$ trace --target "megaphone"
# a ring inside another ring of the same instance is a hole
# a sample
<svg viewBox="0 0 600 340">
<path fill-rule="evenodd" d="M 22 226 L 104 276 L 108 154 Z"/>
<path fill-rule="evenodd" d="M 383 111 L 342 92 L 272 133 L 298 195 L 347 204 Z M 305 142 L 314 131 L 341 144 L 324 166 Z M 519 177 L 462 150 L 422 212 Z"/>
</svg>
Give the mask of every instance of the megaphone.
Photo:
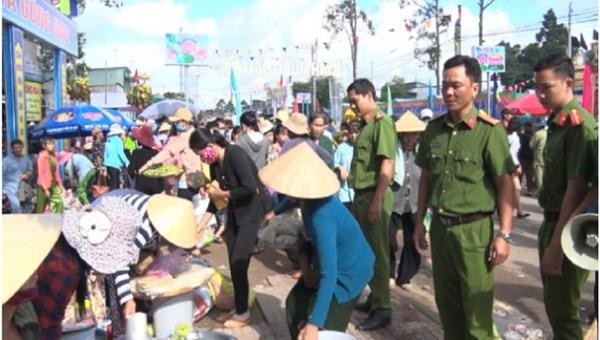
<svg viewBox="0 0 600 340">
<path fill-rule="evenodd" d="M 567 222 L 561 234 L 561 244 L 563 251 L 566 256 L 572 263 L 581 268 L 592 271 L 598 271 L 598 247 L 599 243 L 598 236 L 598 214 L 588 213 L 584 213 L 576 216 Z"/>
</svg>

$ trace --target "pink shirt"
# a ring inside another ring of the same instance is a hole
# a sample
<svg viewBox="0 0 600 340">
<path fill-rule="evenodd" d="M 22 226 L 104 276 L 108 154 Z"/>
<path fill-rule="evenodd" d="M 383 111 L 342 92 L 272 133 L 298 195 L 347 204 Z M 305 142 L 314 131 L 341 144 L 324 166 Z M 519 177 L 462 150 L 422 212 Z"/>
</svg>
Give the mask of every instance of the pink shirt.
<svg viewBox="0 0 600 340">
<path fill-rule="evenodd" d="M 159 153 L 147 162 L 146 166 L 151 166 L 157 164 L 169 164 L 184 168 L 184 177 L 186 173 L 201 171 L 201 165 L 200 157 L 191 150 L 189 146 L 189 141 L 191 134 L 195 129 L 190 129 L 180 134 L 170 137 L 167 143 Z"/>
<path fill-rule="evenodd" d="M 54 156 L 55 170 L 53 174 L 50 172 L 51 168 L 50 164 L 49 155 L 47 151 L 43 150 L 40 153 L 37 160 L 38 172 L 37 184 L 44 189 L 51 189 L 53 179 L 61 188 L 63 186 L 61 178 L 59 172 L 58 160 L 56 156 Z"/>
</svg>

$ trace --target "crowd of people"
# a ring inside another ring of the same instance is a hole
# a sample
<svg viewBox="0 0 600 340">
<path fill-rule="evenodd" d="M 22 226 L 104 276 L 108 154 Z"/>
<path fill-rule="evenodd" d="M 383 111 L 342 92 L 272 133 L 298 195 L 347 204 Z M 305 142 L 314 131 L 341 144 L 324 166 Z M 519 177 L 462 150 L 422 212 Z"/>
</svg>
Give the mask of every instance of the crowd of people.
<svg viewBox="0 0 600 340">
<path fill-rule="evenodd" d="M 64 142 L 64 151 L 56 152 L 56 140 L 45 138 L 34 160 L 23 154 L 23 142 L 14 140 L 3 162 L 3 193 L 7 199 L 3 212 L 64 214 L 63 220 L 35 220 L 29 214 L 21 215 L 38 228 L 54 222 L 64 233 L 47 239 L 46 256 L 32 261 L 30 275 L 40 266 L 32 307 L 23 306 L 28 299 L 13 300 L 25 288 L 15 287 L 3 296 L 3 312 L 15 312 L 14 305 L 37 312 L 41 339 L 54 339 L 60 333 L 62 316 L 72 294 L 79 296 L 83 274 L 91 269 L 106 275 L 106 293 L 114 326 L 140 309 L 130 291 L 130 267 L 144 250 L 159 251 L 156 240 L 165 240 L 171 249 L 201 247 L 203 235 L 215 217 L 216 234 L 226 244 L 236 306 L 223 325 L 231 329 L 250 323 L 248 268 L 256 249 L 258 231 L 277 215 L 299 207 L 309 243 L 285 250 L 299 278 L 286 299 L 287 322 L 293 339 L 317 339 L 319 329 L 345 331 L 354 309 L 367 314 L 357 329 L 370 332 L 392 323 L 391 285 L 409 290 L 421 263 L 421 253 L 431 247 L 435 298 L 446 339 L 493 339 L 493 269 L 509 258 L 514 217 L 528 218 L 520 203 L 521 192 L 538 197 L 545 216 L 539 234 L 540 263 L 546 309 L 556 339 L 582 339 L 579 311 L 582 284 L 589 274 L 564 258 L 559 235 L 569 219 L 594 205 L 597 194 L 597 122 L 576 100 L 573 94 L 574 69 L 571 59 L 560 55 L 544 56 L 534 68 L 539 100 L 551 113 L 548 117 L 523 124 L 507 109 L 498 121 L 473 105 L 481 85 L 481 69 L 476 59 L 458 54 L 444 63 L 442 95 L 448 111 L 435 117 L 430 109 L 404 113 L 395 121 L 378 107 L 375 88 L 368 79 L 356 79 L 347 88 L 348 101 L 358 120 L 346 121 L 337 129 L 326 114 L 281 114 L 270 120 L 251 111 L 241 114 L 239 127 L 227 119 L 199 120 L 185 107 L 162 121 L 143 120 L 129 133 L 116 123 L 107 132 L 95 128 L 91 137 Z M 203 215 L 195 219 L 192 205 L 198 197 L 211 198 Z M 162 176 L 150 176 L 148 171 L 171 166 L 181 171 Z M 13 333 L 20 324 L 16 319 L 4 318 Z M 403 247 L 400 255 L 396 232 L 403 229 Z M 366 285 L 371 289 L 366 301 L 358 301 Z M 428 212 L 432 215 L 426 238 L 426 217 Z M 495 233 L 493 217 L 497 213 L 499 228 Z M 68 190 L 76 199 L 64 203 Z M 115 260 L 106 260 L 107 251 L 115 254 Z M 70 284 L 56 285 L 57 278 Z"/>
</svg>

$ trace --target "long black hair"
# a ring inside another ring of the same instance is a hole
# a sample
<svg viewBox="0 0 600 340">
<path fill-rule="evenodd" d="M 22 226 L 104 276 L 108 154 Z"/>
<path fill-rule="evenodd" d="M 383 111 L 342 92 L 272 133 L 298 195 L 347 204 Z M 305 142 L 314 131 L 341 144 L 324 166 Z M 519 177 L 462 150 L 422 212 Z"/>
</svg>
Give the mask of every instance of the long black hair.
<svg viewBox="0 0 600 340">
<path fill-rule="evenodd" d="M 219 146 L 224 148 L 228 146 L 229 144 L 224 137 L 218 131 L 212 132 L 206 128 L 199 128 L 192 132 L 190 136 L 189 143 L 189 147 L 195 152 L 196 152 L 205 148 L 210 144 L 215 144 Z"/>
<path fill-rule="evenodd" d="M 254 130 L 254 131 L 259 132 L 258 120 L 257 117 L 256 112 L 252 111 L 246 111 L 241 115 L 240 120 L 241 124 L 243 124 Z"/>
</svg>

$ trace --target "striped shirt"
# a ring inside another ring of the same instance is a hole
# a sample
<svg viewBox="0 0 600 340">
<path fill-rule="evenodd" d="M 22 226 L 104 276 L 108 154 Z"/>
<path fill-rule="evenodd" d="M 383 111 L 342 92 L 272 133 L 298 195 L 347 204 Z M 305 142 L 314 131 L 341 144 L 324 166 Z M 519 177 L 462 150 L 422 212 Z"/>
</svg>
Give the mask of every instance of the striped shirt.
<svg viewBox="0 0 600 340">
<path fill-rule="evenodd" d="M 131 189 L 113 190 L 102 197 L 111 196 L 123 198 L 125 201 L 142 214 L 142 223 L 138 231 L 134 242 L 136 247 L 140 250 L 148 247 L 157 239 L 158 235 L 151 223 L 148 216 L 147 209 L 148 203 L 151 196 L 142 193 Z M 124 304 L 133 298 L 131 291 L 129 271 L 129 267 L 124 267 L 113 274 L 115 279 L 115 284 L 117 292 L 117 296 L 120 304 Z"/>
</svg>

